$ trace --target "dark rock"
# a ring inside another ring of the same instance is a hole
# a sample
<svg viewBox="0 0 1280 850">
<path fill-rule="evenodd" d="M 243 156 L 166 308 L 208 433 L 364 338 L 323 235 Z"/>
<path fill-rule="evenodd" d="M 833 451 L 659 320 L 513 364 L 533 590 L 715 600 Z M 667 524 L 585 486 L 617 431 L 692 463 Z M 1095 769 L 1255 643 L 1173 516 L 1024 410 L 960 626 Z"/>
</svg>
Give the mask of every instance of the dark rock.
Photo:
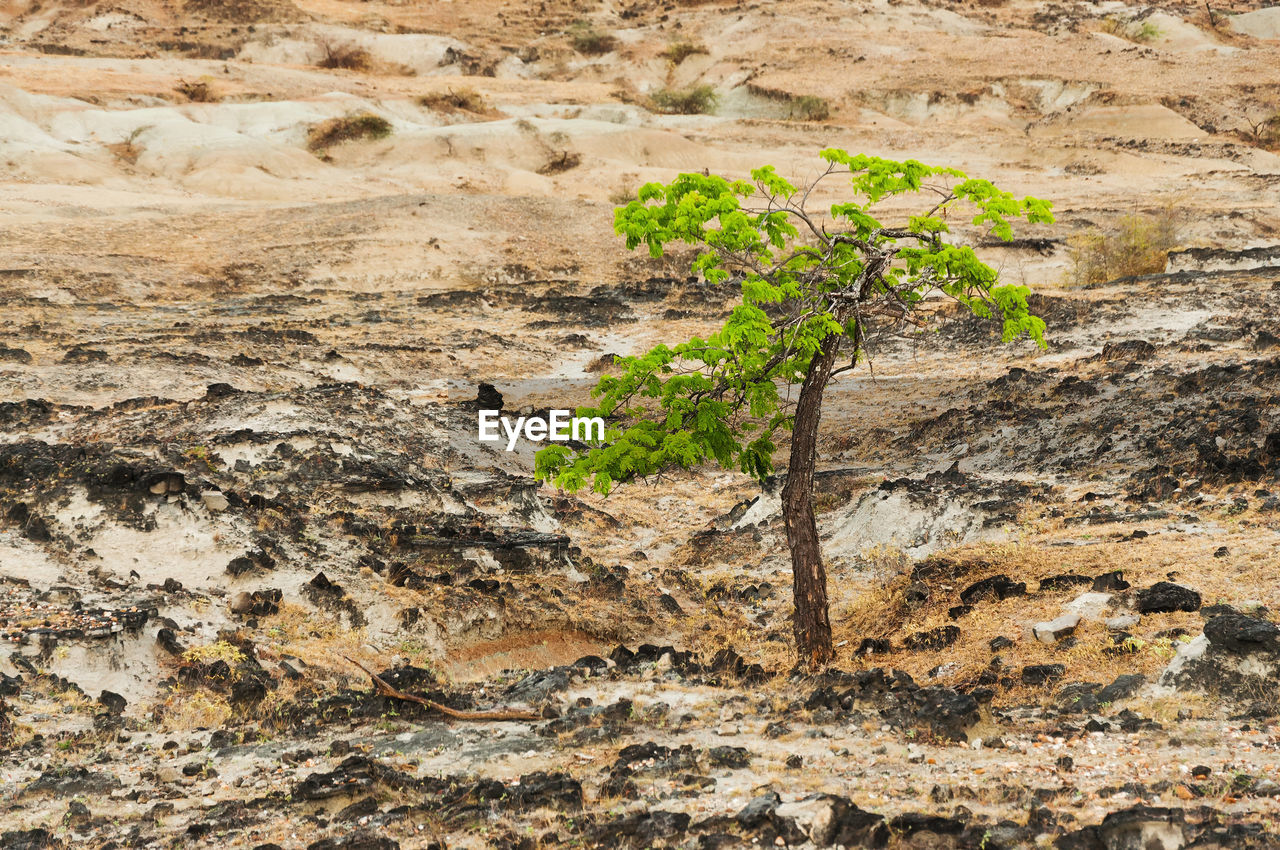
<svg viewBox="0 0 1280 850">
<path fill-rule="evenodd" d="M 1097 691 L 1095 695 L 1099 703 L 1108 703 L 1112 704 L 1133 697 L 1146 682 L 1146 677 L 1141 674 L 1121 674 L 1112 683 Z"/>
<path fill-rule="evenodd" d="M 379 836 L 370 831 L 362 830 L 342 836 L 323 839 L 307 845 L 307 850 L 399 850 L 400 844 L 393 839 L 383 836 Z"/>
<path fill-rule="evenodd" d="M 1123 577 L 1123 571 L 1119 570 L 1115 570 L 1096 576 L 1093 581 L 1092 590 L 1097 591 L 1120 591 L 1128 589 L 1131 585 Z"/>
<path fill-rule="evenodd" d="M 923 832 L 940 836 L 947 835 L 958 835 L 964 831 L 965 822 L 956 818 L 917 812 L 908 812 L 894 818 L 889 825 L 890 831 L 895 834 L 907 837 Z"/>
<path fill-rule="evenodd" d="M 887 639 L 864 638 L 859 644 L 854 654 L 859 656 L 863 656 L 875 654 L 886 654 L 892 652 L 891 642 Z"/>
<path fill-rule="evenodd" d="M 978 703 L 972 695 L 960 694 L 950 688 L 940 687 L 930 687 L 919 690 L 916 699 L 918 707 L 915 721 L 927 725 L 935 735 L 950 741 L 967 740 L 969 730 L 980 721 L 980 711 Z"/>
<path fill-rule="evenodd" d="M 1241 655 L 1260 653 L 1271 655 L 1280 655 L 1280 628 L 1265 620 L 1238 614 L 1227 614 L 1213 618 L 1205 623 L 1204 634 L 1214 649 Z"/>
<path fill-rule="evenodd" d="M 1141 614 L 1174 612 L 1178 611 L 1193 612 L 1201 607 L 1201 595 L 1194 590 L 1163 580 L 1137 593 L 1137 609 Z"/>
<path fill-rule="evenodd" d="M 23 789 L 23 794 L 46 792 L 58 796 L 85 795 L 104 795 L 121 787 L 121 783 L 115 776 L 104 773 L 94 773 L 83 767 L 66 767 L 47 770 Z"/>
<path fill-rule="evenodd" d="M 968 614 L 973 611 L 973 605 L 959 605 L 948 608 L 948 615 L 950 619 L 955 620 Z"/>
<path fill-rule="evenodd" d="M 1181 848 L 1187 843 L 1183 810 L 1142 806 L 1109 813 L 1099 825 L 1091 826 L 1060 836 L 1054 845 L 1057 850 L 1151 850 L 1155 848 Z"/>
<path fill-rule="evenodd" d="M 708 751 L 709 760 L 713 766 L 736 769 L 749 767 L 752 756 L 744 747 L 717 746 Z"/>
<path fill-rule="evenodd" d="M 960 593 L 960 601 L 968 606 L 981 601 L 998 601 L 1026 594 L 1026 582 L 1014 582 L 1006 575 L 1001 574 L 980 580 L 972 584 Z"/>
<path fill-rule="evenodd" d="M 99 697 L 99 702 L 112 715 L 121 715 L 127 706 L 127 702 L 124 697 L 111 691 L 103 690 Z"/>
<path fill-rule="evenodd" d="M 1148 341 L 1137 339 L 1105 343 L 1099 356 L 1103 361 L 1122 360 L 1134 361 L 1150 359 L 1155 353 L 1155 346 Z"/>
<path fill-rule="evenodd" d="M 537 703 L 547 699 L 550 695 L 568 689 L 569 683 L 568 668 L 553 668 L 549 670 L 532 672 L 508 688 L 506 694 L 511 700 L 528 703 Z"/>
<path fill-rule="evenodd" d="M 27 831 L 7 831 L 0 835 L 0 846 L 8 850 L 60 850 L 65 847 L 65 843 L 53 835 L 47 828 L 35 828 Z"/>
<path fill-rule="evenodd" d="M 1004 636 L 998 636 L 989 641 L 989 647 L 992 652 L 998 652 L 1014 645 L 1014 641 Z"/>
<path fill-rule="evenodd" d="M 1065 590 L 1084 585 L 1092 585 L 1095 580 L 1090 577 L 1067 573 L 1047 577 L 1039 581 L 1039 591 Z"/>
<path fill-rule="evenodd" d="M 504 402 L 503 394 L 491 384 L 483 382 L 479 384 L 477 396 L 473 403 L 478 410 L 487 410 L 502 411 Z"/>
</svg>

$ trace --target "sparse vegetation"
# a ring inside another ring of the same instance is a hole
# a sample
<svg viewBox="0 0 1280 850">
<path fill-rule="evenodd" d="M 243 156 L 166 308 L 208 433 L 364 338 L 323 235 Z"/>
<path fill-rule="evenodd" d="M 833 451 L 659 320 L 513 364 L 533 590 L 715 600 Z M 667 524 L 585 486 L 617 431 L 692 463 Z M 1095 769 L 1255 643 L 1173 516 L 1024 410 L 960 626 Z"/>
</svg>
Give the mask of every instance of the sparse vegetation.
<svg viewBox="0 0 1280 850">
<path fill-rule="evenodd" d="M 421 106 L 439 111 L 465 111 L 475 113 L 483 113 L 488 111 L 488 106 L 482 95 L 470 88 L 450 89 L 444 92 L 434 92 L 418 96 L 417 103 Z"/>
<path fill-rule="evenodd" d="M 174 89 L 190 102 L 209 103 L 220 102 L 221 96 L 217 94 L 212 85 L 212 79 L 208 77 L 203 77 L 197 81 L 191 82 L 182 79 Z"/>
<path fill-rule="evenodd" d="M 1110 230 L 1092 230 L 1071 240 L 1069 244 L 1070 271 L 1069 282 L 1080 286 L 1107 282 L 1118 278 L 1163 272 L 1166 266 L 1168 253 L 1177 243 L 1177 229 L 1172 208 L 1168 208 L 1157 214 L 1123 216 Z"/>
<path fill-rule="evenodd" d="M 719 97 L 711 85 L 701 85 L 690 89 L 682 90 L 661 89 L 653 93 L 650 98 L 653 105 L 658 111 L 670 114 L 710 114 L 718 103 Z"/>
<path fill-rule="evenodd" d="M 1270 150 L 1280 150 L 1280 110 L 1268 117 L 1257 121 L 1246 118 L 1247 131 L 1243 134 L 1244 138 L 1252 144 Z"/>
<path fill-rule="evenodd" d="M 1109 16 L 1102 21 L 1100 31 L 1138 43 L 1144 44 L 1158 39 L 1162 33 L 1153 22 L 1122 18 L 1117 16 Z"/>
<path fill-rule="evenodd" d="M 337 69 L 364 72 L 372 71 L 373 63 L 373 57 L 367 49 L 352 43 L 343 43 L 325 42 L 321 45 L 325 55 L 318 63 L 319 67 L 327 69 Z"/>
<path fill-rule="evenodd" d="M 615 49 L 617 45 L 617 39 L 610 34 L 601 32 L 591 27 L 583 25 L 575 28 L 571 36 L 571 45 L 575 51 L 584 55 L 594 56 L 607 54 Z"/>
<path fill-rule="evenodd" d="M 331 119 L 313 126 L 308 134 L 307 146 L 309 150 L 320 153 L 335 145 L 348 141 L 385 138 L 391 134 L 393 128 L 388 120 L 370 112 Z"/>
<path fill-rule="evenodd" d="M 690 56 L 710 53 L 704 45 L 688 41 L 679 41 L 671 44 L 661 55 L 677 66 Z"/>
<path fill-rule="evenodd" d="M 802 120 L 822 121 L 830 118 L 830 108 L 828 102 L 821 97 L 810 95 L 801 95 L 791 100 L 789 117 Z"/>
</svg>

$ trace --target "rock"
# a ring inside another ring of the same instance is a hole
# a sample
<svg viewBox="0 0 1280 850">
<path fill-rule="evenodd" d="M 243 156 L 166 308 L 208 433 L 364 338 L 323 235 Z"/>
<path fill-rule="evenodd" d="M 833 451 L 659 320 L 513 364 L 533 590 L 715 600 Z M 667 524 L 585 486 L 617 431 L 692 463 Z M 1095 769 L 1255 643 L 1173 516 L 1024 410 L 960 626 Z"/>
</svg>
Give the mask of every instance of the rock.
<svg viewBox="0 0 1280 850">
<path fill-rule="evenodd" d="M 234 595 L 229 605 L 230 612 L 237 615 L 243 615 L 248 613 L 254 604 L 251 594 L 242 591 Z"/>
<path fill-rule="evenodd" d="M 815 847 L 823 848 L 836 846 L 855 847 L 883 847 L 887 843 L 888 833 L 883 816 L 864 811 L 846 798 L 828 794 L 816 794 L 792 803 L 781 804 L 774 812 L 778 817 L 791 819 L 798 825 Z"/>
<path fill-rule="evenodd" d="M 1111 631 L 1124 631 L 1138 625 L 1140 621 L 1139 615 L 1135 614 L 1127 614 L 1109 618 L 1105 622 L 1106 628 Z"/>
<path fill-rule="evenodd" d="M 124 697 L 111 691 L 103 690 L 99 697 L 99 703 L 112 715 L 121 715 L 127 706 L 127 702 Z"/>
<path fill-rule="evenodd" d="M 744 747 L 718 746 L 711 748 L 708 752 L 709 761 L 713 766 L 734 769 L 745 768 L 750 765 L 752 755 Z"/>
<path fill-rule="evenodd" d="M 1137 593 L 1137 609 L 1141 614 L 1156 613 L 1167 613 L 1179 611 L 1194 612 L 1201 607 L 1201 597 L 1199 593 L 1189 588 L 1163 580 Z"/>
<path fill-rule="evenodd" d="M 368 830 L 360 830 L 338 837 L 333 837 L 314 842 L 306 846 L 308 850 L 399 850 L 400 844 L 393 839 L 383 836 L 379 836 Z"/>
<path fill-rule="evenodd" d="M 854 654 L 858 656 L 865 656 L 875 654 L 886 654 L 892 652 L 891 642 L 887 639 L 864 638 L 859 644 Z"/>
<path fill-rule="evenodd" d="M 1070 613 L 1064 613 L 1054 620 L 1038 623 L 1033 628 L 1033 633 L 1037 640 L 1046 644 L 1053 644 L 1071 635 L 1076 631 L 1081 619 L 1078 614 Z"/>
<path fill-rule="evenodd" d="M 1233 613 L 1215 617 L 1207 622 L 1204 627 L 1204 635 L 1215 649 L 1221 649 L 1234 654 L 1246 655 L 1256 653 L 1262 653 L 1274 656 L 1280 654 L 1280 628 L 1266 620 Z"/>
<path fill-rule="evenodd" d="M 752 830 L 762 822 L 772 817 L 781 804 L 781 800 L 778 794 L 774 792 L 769 792 L 752 799 L 746 806 L 735 815 L 735 820 L 745 829 Z"/>
<path fill-rule="evenodd" d="M 946 740 L 957 741 L 967 740 L 971 729 L 979 723 L 981 715 L 978 703 L 972 695 L 959 693 L 947 687 L 930 687 L 921 689 L 916 696 L 916 722 L 929 727 L 933 734 Z"/>
<path fill-rule="evenodd" d="M 1094 578 L 1092 588 L 1095 591 L 1122 591 L 1128 589 L 1132 585 L 1123 579 L 1123 571 L 1119 570 L 1104 573 L 1099 575 Z"/>
<path fill-rule="evenodd" d="M 1087 592 L 1077 597 L 1065 605 L 1065 610 L 1078 615 L 1080 619 L 1092 622 L 1103 620 L 1103 613 L 1111 605 L 1113 598 L 1112 594 L 1103 592 Z"/>
<path fill-rule="evenodd" d="M 1040 592 L 1059 590 L 1064 590 L 1083 585 L 1092 585 L 1094 580 L 1090 577 L 1073 574 L 1061 574 L 1044 578 L 1039 581 L 1039 588 Z"/>
<path fill-rule="evenodd" d="M 1099 703 L 1114 703 L 1133 697 L 1146 682 L 1146 677 L 1141 674 L 1121 674 L 1112 683 L 1101 689 L 1094 694 Z"/>
<path fill-rule="evenodd" d="M 980 580 L 970 585 L 960 593 L 960 601 L 968 606 L 980 601 L 998 601 L 1026 594 L 1026 582 L 1014 582 L 1006 575 L 1001 574 Z"/>
<path fill-rule="evenodd" d="M 108 773 L 94 773 L 83 767 L 67 767 L 47 770 L 36 779 L 26 785 L 22 791 L 24 795 L 44 792 L 59 796 L 88 795 L 104 795 L 121 787 L 120 780 Z"/>
<path fill-rule="evenodd" d="M 1044 664 L 1040 665 L 1030 665 L 1023 668 L 1021 674 L 1021 680 L 1023 684 L 1034 686 L 1042 685 L 1061 678 L 1065 672 L 1065 667 L 1061 664 Z"/>
<path fill-rule="evenodd" d="M 998 652 L 1014 645 L 1014 641 L 1004 636 L 998 636 L 989 641 L 989 647 L 992 652 Z"/>
<path fill-rule="evenodd" d="M 1181 809 L 1174 809 L 1137 806 L 1129 809 L 1109 813 L 1099 825 L 1086 827 L 1059 837 L 1054 845 L 1057 850 L 1178 850 L 1186 844 L 1187 838 L 1184 827 L 1184 816 Z"/>
<path fill-rule="evenodd" d="M 1153 356 L 1156 350 L 1154 345 L 1146 340 L 1135 339 L 1105 343 L 1099 356 L 1104 361 L 1122 360 L 1131 361 L 1146 360 Z"/>
<path fill-rule="evenodd" d="M 26 831 L 7 831 L 0 835 L 0 846 L 8 850 L 58 850 L 66 846 L 46 828 L 34 828 Z"/>
<path fill-rule="evenodd" d="M 229 501 L 225 495 L 218 491 L 209 490 L 201 492 L 201 499 L 205 506 L 210 510 L 217 512 L 225 510 L 229 507 Z"/>
<path fill-rule="evenodd" d="M 477 396 L 474 402 L 477 409 L 482 410 L 487 410 L 502 411 L 504 402 L 503 394 L 491 384 L 483 382 L 479 384 Z"/>
</svg>

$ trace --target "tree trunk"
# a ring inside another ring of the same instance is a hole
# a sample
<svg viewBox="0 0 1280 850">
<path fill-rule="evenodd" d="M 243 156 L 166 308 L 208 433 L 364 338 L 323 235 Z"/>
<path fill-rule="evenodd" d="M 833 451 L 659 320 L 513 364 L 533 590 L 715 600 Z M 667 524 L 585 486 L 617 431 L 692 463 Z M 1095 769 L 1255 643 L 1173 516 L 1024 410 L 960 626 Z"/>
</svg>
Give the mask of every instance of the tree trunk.
<svg viewBox="0 0 1280 850">
<path fill-rule="evenodd" d="M 823 394 L 831 374 L 841 340 L 840 335 L 830 335 L 813 358 L 798 397 L 792 434 L 787 480 L 782 492 L 782 509 L 793 567 L 794 635 L 800 661 L 813 669 L 830 663 L 834 655 L 828 607 L 827 583 L 818 538 L 812 498 L 817 439 Z"/>
</svg>

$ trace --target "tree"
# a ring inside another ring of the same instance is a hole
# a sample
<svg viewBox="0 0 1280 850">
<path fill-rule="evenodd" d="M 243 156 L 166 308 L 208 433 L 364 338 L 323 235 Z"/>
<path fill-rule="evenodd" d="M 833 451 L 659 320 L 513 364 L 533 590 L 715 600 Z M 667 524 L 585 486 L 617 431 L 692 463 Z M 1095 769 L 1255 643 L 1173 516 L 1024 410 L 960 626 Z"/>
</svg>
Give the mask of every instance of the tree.
<svg viewBox="0 0 1280 850">
<path fill-rule="evenodd" d="M 615 210 L 615 228 L 631 250 L 643 244 L 657 258 L 669 243 L 683 241 L 704 248 L 691 267 L 710 284 L 739 286 L 741 297 L 722 328 L 712 336 L 617 359 L 622 374 L 602 377 L 593 391 L 597 406 L 579 409 L 579 415 L 604 417 L 611 423 L 602 445 L 580 449 L 551 445 L 537 453 L 535 476 L 572 492 L 589 485 L 606 495 L 616 483 L 712 461 L 763 480 L 771 474 L 781 432 L 792 433 L 782 507 L 793 570 L 795 643 L 802 662 L 816 667 L 833 659 L 826 580 L 813 510 L 812 493 L 823 393 L 831 379 L 864 359 L 868 341 L 878 334 L 928 331 L 936 319 L 929 296 L 942 293 L 981 317 L 1000 319 L 1005 342 L 1026 335 L 1043 347 L 1044 322 L 1029 312 L 1026 286 L 999 284 L 996 271 L 979 260 L 972 248 L 949 240 L 948 217 L 957 209 L 968 210 L 973 224 L 1006 241 L 1012 238 L 1011 220 L 1051 223 L 1050 203 L 1029 197 L 1019 200 L 984 180 L 968 178 L 960 171 L 826 149 L 821 154 L 826 169 L 802 189 L 792 185 L 767 166 L 751 172 L 752 181 L 730 181 L 716 175 L 682 174 L 669 184 L 646 183 L 633 201 Z M 883 225 L 871 211 L 895 196 L 927 197 L 932 206 L 894 226 Z M 851 196 L 821 214 L 810 205 L 819 184 L 839 174 L 850 179 Z"/>
</svg>

